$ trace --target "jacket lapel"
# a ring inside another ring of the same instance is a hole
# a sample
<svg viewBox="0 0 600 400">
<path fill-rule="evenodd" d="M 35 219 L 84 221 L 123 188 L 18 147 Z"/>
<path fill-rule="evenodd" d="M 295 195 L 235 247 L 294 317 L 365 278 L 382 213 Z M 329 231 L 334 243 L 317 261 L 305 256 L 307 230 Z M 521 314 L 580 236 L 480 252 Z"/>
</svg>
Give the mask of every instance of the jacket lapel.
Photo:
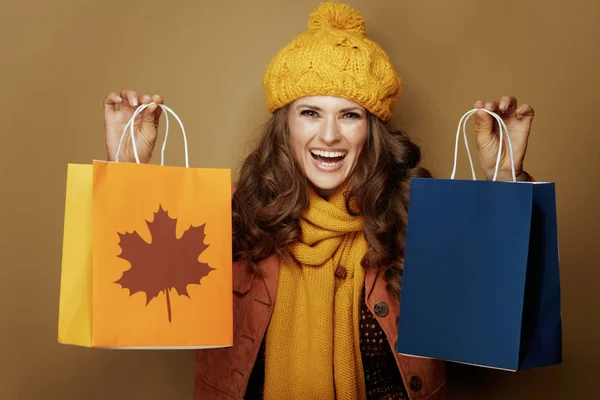
<svg viewBox="0 0 600 400">
<path fill-rule="evenodd" d="M 280 267 L 280 258 L 276 255 L 272 255 L 267 258 L 259 263 L 260 270 L 265 284 L 267 298 L 263 299 L 263 300 L 270 305 L 274 303 L 276 299 Z"/>
<path fill-rule="evenodd" d="M 373 290 L 377 276 L 378 271 L 372 268 L 370 268 L 366 270 L 365 277 L 365 295 L 366 299 L 369 299 Z"/>
<path fill-rule="evenodd" d="M 233 262 L 233 276 L 232 283 L 233 291 L 239 294 L 244 295 L 248 293 L 254 284 L 255 278 L 264 281 L 265 291 L 253 291 L 253 294 L 258 295 L 256 300 L 264 304 L 269 305 L 273 304 L 276 298 L 279 276 L 280 260 L 277 255 L 272 255 L 260 262 L 258 272 L 253 270 L 246 261 Z"/>
</svg>

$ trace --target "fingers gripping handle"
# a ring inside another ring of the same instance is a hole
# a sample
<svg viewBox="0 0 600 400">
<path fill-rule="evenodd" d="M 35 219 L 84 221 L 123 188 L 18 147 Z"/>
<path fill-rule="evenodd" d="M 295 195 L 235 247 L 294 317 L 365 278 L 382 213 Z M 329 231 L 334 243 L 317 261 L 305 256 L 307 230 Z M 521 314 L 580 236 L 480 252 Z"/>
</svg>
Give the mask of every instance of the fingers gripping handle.
<svg viewBox="0 0 600 400">
<path fill-rule="evenodd" d="M 165 111 L 166 129 L 165 137 L 161 151 L 161 165 L 164 165 L 164 155 L 168 138 L 169 128 L 169 121 L 168 114 L 171 113 L 178 122 L 181 128 L 184 142 L 185 158 L 185 165 L 187 169 L 189 166 L 189 159 L 187 138 L 183 124 L 177 114 L 168 107 L 162 104 L 157 104 Z M 148 104 L 144 104 L 137 108 L 132 116 L 125 126 L 117 149 L 116 160 L 114 161 L 118 162 L 122 144 L 128 129 L 130 129 L 130 136 L 132 144 L 132 147 L 136 163 L 140 163 L 137 147 L 135 142 L 134 125 L 135 118 L 146 108 L 153 103 Z"/>
<path fill-rule="evenodd" d="M 458 152 L 461 129 L 462 131 L 469 160 L 472 174 L 472 179 L 476 181 L 476 177 L 472 157 L 469 148 L 466 130 L 466 126 L 467 122 L 476 112 L 481 111 L 488 113 L 499 123 L 499 148 L 496 163 L 495 173 L 492 180 L 496 182 L 498 173 L 502 151 L 504 136 L 505 134 L 509 147 L 513 182 L 516 182 L 516 175 L 512 143 L 510 137 L 506 124 L 500 116 L 486 109 L 472 109 L 463 115 L 459 122 L 456 135 L 454 159 L 454 167 L 450 178 L 454 180 L 457 168 Z"/>
</svg>

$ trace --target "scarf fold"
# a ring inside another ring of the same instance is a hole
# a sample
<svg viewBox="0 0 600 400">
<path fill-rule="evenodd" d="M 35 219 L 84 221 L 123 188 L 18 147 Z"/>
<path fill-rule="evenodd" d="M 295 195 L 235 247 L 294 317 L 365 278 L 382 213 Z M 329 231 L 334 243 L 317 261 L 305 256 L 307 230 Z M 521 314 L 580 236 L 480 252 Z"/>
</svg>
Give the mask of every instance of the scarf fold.
<svg viewBox="0 0 600 400">
<path fill-rule="evenodd" d="M 364 271 L 360 263 L 368 248 L 364 235 L 362 217 L 348 214 L 345 204 L 343 185 L 328 201 L 322 198 L 311 189 L 309 210 L 301 221 L 302 234 L 301 241 L 290 248 L 294 259 L 281 259 L 279 285 L 273 313 L 266 337 L 265 400 L 296 399 L 323 399 L 356 400 L 365 398 L 365 388 L 360 349 L 359 327 L 361 292 L 364 281 Z M 336 277 L 335 272 L 339 265 L 347 270 L 345 278 Z"/>
</svg>

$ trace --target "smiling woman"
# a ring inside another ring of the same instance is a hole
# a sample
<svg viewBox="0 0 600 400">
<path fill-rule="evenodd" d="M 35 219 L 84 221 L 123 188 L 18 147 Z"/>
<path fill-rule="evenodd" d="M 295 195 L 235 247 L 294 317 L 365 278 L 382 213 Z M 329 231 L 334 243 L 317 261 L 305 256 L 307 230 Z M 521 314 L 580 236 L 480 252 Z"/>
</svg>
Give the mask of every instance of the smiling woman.
<svg viewBox="0 0 600 400">
<path fill-rule="evenodd" d="M 393 351 L 398 334 L 399 297 L 403 265 L 410 179 L 431 176 L 419 166 L 421 152 L 407 135 L 390 127 L 389 122 L 401 91 L 401 81 L 384 50 L 366 37 L 365 24 L 361 14 L 344 4 L 329 2 L 320 4 L 309 19 L 308 29 L 274 56 L 263 78 L 270 119 L 263 130 L 259 144 L 244 161 L 232 201 L 234 316 L 235 335 L 233 348 L 197 351 L 195 369 L 195 399 L 367 399 L 371 400 L 412 399 L 442 400 L 446 398 L 445 366 L 442 361 L 407 357 Z M 114 159 L 123 127 L 140 103 L 152 104 L 142 112 L 135 127 L 140 159 L 149 161 L 155 142 L 162 98 L 124 89 L 119 96 L 114 92 L 105 98 L 106 140 L 109 160 Z M 515 97 L 503 97 L 499 102 L 475 103 L 475 107 L 500 112 L 510 129 L 519 177 L 525 176 L 522 166 L 534 111 L 527 105 L 518 106 Z M 475 119 L 480 160 L 489 178 L 493 172 L 500 141 L 492 117 L 482 111 Z M 124 144 L 120 160 L 133 160 L 130 141 Z M 499 178 L 506 177 L 511 165 L 504 156 Z"/>
<path fill-rule="evenodd" d="M 354 101 L 339 96 L 304 96 L 275 111 L 269 123 L 265 125 L 261 141 L 244 162 L 233 201 L 234 248 L 234 258 L 245 260 L 258 268 L 258 264 L 275 251 L 281 255 L 289 255 L 289 247 L 301 239 L 300 221 L 310 206 L 310 195 L 312 191 L 325 199 L 330 199 L 335 193 L 349 191 L 348 199 L 352 198 L 363 217 L 365 235 L 377 250 L 371 249 L 365 254 L 364 262 L 376 269 L 390 270 L 386 274 L 390 290 L 399 294 L 405 223 L 407 213 L 409 177 L 430 177 L 429 171 L 418 166 L 421 157 L 420 150 L 404 132 L 391 129 L 379 118 Z"/>
</svg>

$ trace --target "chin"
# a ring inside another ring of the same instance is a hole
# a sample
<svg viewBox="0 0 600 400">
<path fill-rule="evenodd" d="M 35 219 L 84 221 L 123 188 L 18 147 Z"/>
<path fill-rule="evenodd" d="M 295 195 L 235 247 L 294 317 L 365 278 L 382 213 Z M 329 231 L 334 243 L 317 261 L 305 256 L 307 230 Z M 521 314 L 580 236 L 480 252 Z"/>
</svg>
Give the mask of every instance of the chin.
<svg viewBox="0 0 600 400">
<path fill-rule="evenodd" d="M 338 177 L 308 176 L 309 180 L 315 189 L 318 193 L 323 194 L 331 195 L 346 181 L 345 177 Z"/>
</svg>

